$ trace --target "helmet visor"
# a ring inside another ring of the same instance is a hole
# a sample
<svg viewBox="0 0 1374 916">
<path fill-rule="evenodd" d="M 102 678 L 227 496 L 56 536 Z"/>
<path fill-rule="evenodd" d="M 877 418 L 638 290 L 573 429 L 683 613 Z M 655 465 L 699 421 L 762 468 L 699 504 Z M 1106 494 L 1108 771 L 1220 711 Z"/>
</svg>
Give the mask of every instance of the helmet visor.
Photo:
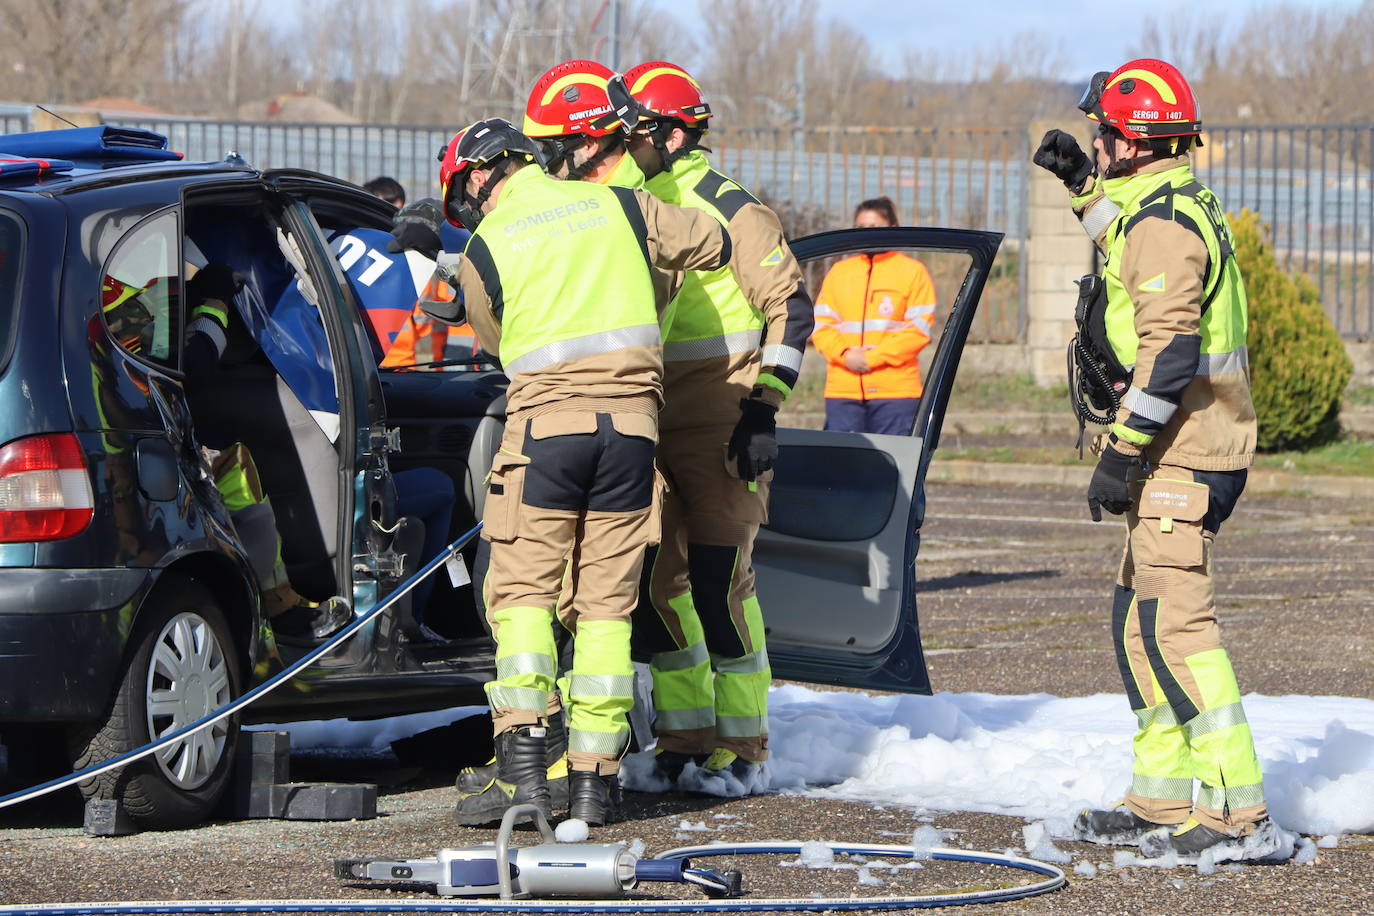
<svg viewBox="0 0 1374 916">
<path fill-rule="evenodd" d="M 1095 118 L 1104 123 L 1107 121 L 1101 106 L 1101 100 L 1111 73 L 1107 71 L 1098 71 L 1091 79 L 1077 107 L 1087 115 Z"/>
</svg>

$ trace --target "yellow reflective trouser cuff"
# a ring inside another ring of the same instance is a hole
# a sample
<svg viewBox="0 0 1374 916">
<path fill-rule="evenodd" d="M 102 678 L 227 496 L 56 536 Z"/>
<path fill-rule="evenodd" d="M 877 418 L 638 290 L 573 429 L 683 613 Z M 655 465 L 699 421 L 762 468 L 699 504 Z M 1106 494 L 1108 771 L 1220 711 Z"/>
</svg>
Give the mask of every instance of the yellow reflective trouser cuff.
<svg viewBox="0 0 1374 916">
<path fill-rule="evenodd" d="M 709 653 L 704 641 L 704 632 L 690 592 L 670 599 L 669 604 L 688 643 L 684 648 L 655 654 L 650 661 L 656 716 L 656 729 L 660 734 L 666 731 L 691 731 L 713 727 L 715 720 L 715 697 Z"/>
<path fill-rule="evenodd" d="M 574 645 L 574 666 L 567 679 L 568 687 L 569 748 L 573 751 L 618 758 L 628 745 L 629 733 L 627 714 L 633 704 L 634 673 L 630 655 L 630 622 L 621 620 L 581 620 L 578 624 Z"/>
<path fill-rule="evenodd" d="M 1169 705 L 1167 703 L 1136 712 L 1142 726 L 1135 736 L 1133 744 L 1134 754 L 1132 793 L 1145 798 L 1190 802 L 1192 798 L 1192 778 L 1187 741 L 1184 729 L 1178 724 Z"/>
<path fill-rule="evenodd" d="M 547 714 L 549 694 L 553 688 L 556 669 L 556 652 L 550 611 L 542 608 L 514 606 L 496 610 L 491 616 L 497 638 L 497 678 L 487 684 L 486 689 L 489 705 L 494 709 L 506 708 L 523 710 L 542 716 Z"/>
<path fill-rule="evenodd" d="M 1201 712 L 1184 726 L 1189 738 L 1194 775 L 1202 784 L 1197 806 L 1219 810 L 1242 808 L 1263 804 L 1262 776 L 1254 748 L 1251 730 L 1245 717 L 1232 667 L 1224 649 L 1216 648 L 1188 656 L 1185 661 L 1196 682 L 1203 701 Z"/>
<path fill-rule="evenodd" d="M 767 734 L 767 696 L 771 681 L 771 671 L 766 650 L 763 646 L 764 634 L 763 620 L 757 597 L 751 596 L 743 600 L 744 619 L 753 645 L 761 648 L 738 658 L 715 656 L 713 660 L 716 668 L 715 699 L 717 732 L 721 737 L 750 738 Z"/>
<path fill-rule="evenodd" d="M 215 481 L 216 488 L 220 493 L 228 510 L 234 512 L 263 502 L 265 498 L 262 493 L 255 488 L 248 472 L 242 465 L 236 463 L 225 469 L 218 475 Z"/>
</svg>

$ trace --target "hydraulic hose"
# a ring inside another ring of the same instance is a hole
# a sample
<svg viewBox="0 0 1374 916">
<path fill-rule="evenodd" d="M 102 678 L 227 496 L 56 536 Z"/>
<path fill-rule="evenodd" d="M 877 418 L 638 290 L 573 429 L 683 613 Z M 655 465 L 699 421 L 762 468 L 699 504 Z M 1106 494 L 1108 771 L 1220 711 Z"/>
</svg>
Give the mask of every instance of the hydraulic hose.
<svg viewBox="0 0 1374 916">
<path fill-rule="evenodd" d="M 135 914 L 322 913 L 358 912 L 437 913 L 728 913 L 784 911 L 804 912 L 914 909 L 1016 900 L 1053 891 L 1068 883 L 1064 871 L 1055 865 L 1007 854 L 944 848 L 917 851 L 913 846 L 857 843 L 826 843 L 833 853 L 896 858 L 916 858 L 993 865 L 1031 872 L 1043 877 L 1035 883 L 987 890 L 876 897 L 729 899 L 690 900 L 676 899 L 540 900 L 459 899 L 428 896 L 401 898 L 393 896 L 350 899 L 143 901 L 0 905 L 0 916 L 131 916 Z M 657 859 L 699 858 L 720 855 L 799 854 L 803 844 L 789 840 L 682 847 L 660 854 Z"/>
<path fill-rule="evenodd" d="M 385 598 L 356 618 L 340 631 L 274 676 L 223 707 L 164 737 L 62 777 L 0 797 L 0 809 L 30 800 L 75 784 L 83 780 L 123 766 L 150 755 L 162 748 L 234 714 L 282 685 L 334 648 L 360 631 L 364 625 L 388 608 L 436 570 L 479 533 L 481 522 L 450 544 Z"/>
</svg>

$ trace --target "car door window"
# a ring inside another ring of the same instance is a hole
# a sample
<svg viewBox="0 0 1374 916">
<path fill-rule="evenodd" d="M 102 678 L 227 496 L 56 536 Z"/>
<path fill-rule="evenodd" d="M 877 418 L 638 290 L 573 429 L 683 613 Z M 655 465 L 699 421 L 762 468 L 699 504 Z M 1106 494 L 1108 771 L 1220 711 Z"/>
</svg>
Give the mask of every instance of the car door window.
<svg viewBox="0 0 1374 916">
<path fill-rule="evenodd" d="M 100 300 L 104 321 L 112 336 L 122 348 L 147 360 L 174 368 L 178 363 L 180 316 L 179 226 L 176 211 L 169 210 L 142 221 L 122 239 L 108 260 L 101 279 Z"/>
</svg>

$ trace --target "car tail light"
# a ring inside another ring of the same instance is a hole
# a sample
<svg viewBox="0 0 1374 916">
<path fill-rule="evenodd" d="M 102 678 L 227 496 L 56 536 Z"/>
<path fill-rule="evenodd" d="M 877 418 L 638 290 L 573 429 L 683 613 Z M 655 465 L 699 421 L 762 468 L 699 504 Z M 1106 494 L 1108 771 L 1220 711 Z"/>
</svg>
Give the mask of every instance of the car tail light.
<svg viewBox="0 0 1374 916">
<path fill-rule="evenodd" d="M 55 540 L 72 536 L 86 528 L 93 516 L 93 495 L 83 449 L 75 436 L 69 433 L 35 436 L 13 441 L 0 448 L 0 542 L 23 542 Z"/>
</svg>

